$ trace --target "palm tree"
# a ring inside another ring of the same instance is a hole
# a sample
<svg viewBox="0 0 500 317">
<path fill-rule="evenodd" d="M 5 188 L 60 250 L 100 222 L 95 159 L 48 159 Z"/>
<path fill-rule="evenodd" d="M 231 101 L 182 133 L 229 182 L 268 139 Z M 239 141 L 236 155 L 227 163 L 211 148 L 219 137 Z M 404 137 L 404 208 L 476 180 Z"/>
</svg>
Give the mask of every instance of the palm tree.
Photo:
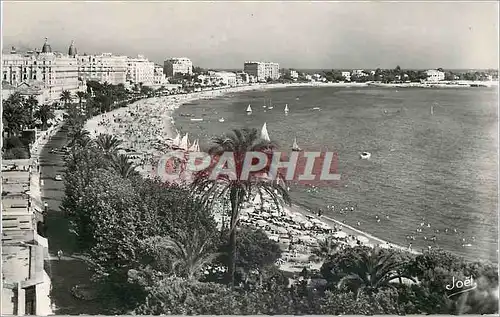
<svg viewBox="0 0 500 317">
<path fill-rule="evenodd" d="M 146 239 L 144 243 L 166 250 L 171 258 L 171 269 L 174 274 L 191 279 L 197 279 L 203 266 L 210 263 L 220 255 L 220 253 L 214 252 L 211 251 L 212 241 L 211 237 L 200 233 L 197 229 L 192 232 L 181 231 L 170 237 L 155 237 Z"/>
<path fill-rule="evenodd" d="M 67 90 L 63 90 L 61 93 L 60 97 L 60 101 L 64 102 L 67 107 L 67 104 L 71 102 L 72 101 L 72 97 L 70 92 Z"/>
<path fill-rule="evenodd" d="M 277 175 L 276 180 L 270 180 L 268 173 L 270 169 L 267 167 L 259 173 L 253 173 L 244 179 L 240 179 L 246 153 L 251 152 L 260 152 L 269 155 L 276 146 L 273 142 L 266 141 L 260 138 L 256 129 L 243 129 L 241 130 L 234 130 L 222 137 L 218 137 L 214 139 L 214 146 L 208 151 L 212 156 L 219 157 L 225 153 L 232 154 L 235 161 L 236 175 L 219 175 L 214 179 L 208 176 L 212 173 L 210 168 L 195 174 L 193 182 L 191 186 L 193 191 L 199 194 L 199 198 L 203 204 L 213 205 L 215 201 L 230 202 L 231 208 L 230 212 L 229 241 L 230 257 L 229 255 L 228 271 L 231 284 L 234 287 L 236 252 L 236 231 L 238 226 L 240 211 L 244 202 L 250 200 L 252 194 L 258 194 L 261 198 L 261 202 L 264 199 L 272 201 L 279 211 L 283 202 L 290 204 L 290 199 L 282 178 L 281 174 Z M 267 198 L 262 196 L 267 194 Z"/>
<path fill-rule="evenodd" d="M 83 147 L 84 147 L 89 143 L 90 139 L 90 132 L 82 128 L 75 127 L 69 131 L 68 136 L 70 140 L 69 146 L 72 147 L 76 145 Z"/>
<path fill-rule="evenodd" d="M 78 91 L 76 94 L 77 98 L 78 96 L 79 102 L 79 106 L 80 110 L 84 110 L 82 108 L 82 99 L 86 97 L 87 94 L 86 93 L 82 91 Z"/>
<path fill-rule="evenodd" d="M 120 154 L 121 155 L 113 156 L 112 161 L 112 168 L 117 172 L 124 178 L 128 178 L 130 176 L 135 175 L 138 173 L 135 169 L 136 165 L 129 161 L 129 159 L 126 155 Z"/>
<path fill-rule="evenodd" d="M 122 143 L 123 142 L 114 136 L 106 134 L 101 134 L 97 137 L 96 142 L 97 146 L 103 151 L 107 154 L 111 154 L 115 153 L 119 150 Z"/>
<path fill-rule="evenodd" d="M 34 112 L 37 110 L 38 106 L 38 100 L 32 95 L 30 95 L 26 101 L 26 103 L 28 107 L 29 110 L 30 124 L 32 124 L 34 119 Z"/>
<path fill-rule="evenodd" d="M 394 261 L 394 252 L 388 252 L 378 248 L 359 253 L 353 258 L 351 264 L 348 269 L 348 274 L 341 279 L 338 284 L 338 288 L 348 287 L 357 292 L 358 297 L 362 291 L 371 294 L 383 288 L 396 288 L 389 283 L 396 279 L 400 279 L 404 277 L 416 282 L 412 277 L 407 274 L 401 272 L 406 263 Z"/>
<path fill-rule="evenodd" d="M 47 104 L 42 104 L 34 114 L 34 117 L 42 122 L 42 130 L 44 130 L 47 128 L 47 124 L 49 120 L 54 118 L 55 117 L 53 107 Z"/>
<path fill-rule="evenodd" d="M 339 243 L 335 239 L 331 237 L 327 237 L 327 238 L 323 240 L 319 240 L 318 245 L 318 247 L 314 248 L 312 251 L 313 254 L 319 257 L 324 259 L 336 253 L 339 247 Z"/>
<path fill-rule="evenodd" d="M 24 100 L 19 93 L 14 93 L 7 98 L 3 103 L 2 116 L 3 114 L 2 121 L 9 136 L 16 134 L 23 130 L 25 126 L 29 124 L 30 121 L 28 113 L 26 112 L 23 104 Z"/>
</svg>

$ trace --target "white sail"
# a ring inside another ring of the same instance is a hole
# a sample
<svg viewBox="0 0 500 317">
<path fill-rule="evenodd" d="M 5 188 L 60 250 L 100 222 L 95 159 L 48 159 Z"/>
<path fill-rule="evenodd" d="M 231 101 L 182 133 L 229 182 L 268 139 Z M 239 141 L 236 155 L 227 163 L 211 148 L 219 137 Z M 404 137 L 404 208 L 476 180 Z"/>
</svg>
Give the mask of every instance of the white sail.
<svg viewBox="0 0 500 317">
<path fill-rule="evenodd" d="M 189 148 L 189 151 L 192 152 L 196 152 L 197 150 L 197 144 L 198 140 L 195 140 Z"/>
<path fill-rule="evenodd" d="M 178 132 L 176 137 L 175 138 L 172 143 L 172 145 L 177 146 L 179 146 L 181 141 L 181 136 L 179 132 Z"/>
<path fill-rule="evenodd" d="M 295 137 L 294 140 L 292 147 L 295 149 L 299 148 L 298 143 L 297 145 L 297 140 Z"/>
<path fill-rule="evenodd" d="M 189 146 L 188 133 L 186 133 L 182 139 L 180 143 L 180 146 L 179 146 L 181 149 L 188 150 Z"/>
<path fill-rule="evenodd" d="M 288 104 L 286 104 L 284 111 L 286 113 L 290 112 L 289 111 Z"/>
<path fill-rule="evenodd" d="M 264 123 L 264 124 L 261 130 L 261 138 L 267 141 L 270 141 L 270 139 L 267 129 L 267 123 Z"/>
<path fill-rule="evenodd" d="M 431 114 L 432 116 L 434 112 L 434 106 L 432 105 L 430 110 Z"/>
<path fill-rule="evenodd" d="M 252 108 L 251 108 L 250 104 L 249 104 L 246 110 L 246 112 L 252 112 Z"/>
</svg>

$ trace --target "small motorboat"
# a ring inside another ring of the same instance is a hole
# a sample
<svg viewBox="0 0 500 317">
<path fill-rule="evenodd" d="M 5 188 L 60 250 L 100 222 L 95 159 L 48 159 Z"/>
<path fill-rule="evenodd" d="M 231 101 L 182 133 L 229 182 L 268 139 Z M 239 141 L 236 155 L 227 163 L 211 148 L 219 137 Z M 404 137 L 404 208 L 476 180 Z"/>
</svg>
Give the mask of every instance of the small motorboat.
<svg viewBox="0 0 500 317">
<path fill-rule="evenodd" d="M 321 108 L 319 107 L 316 107 L 312 108 L 312 110 L 321 110 Z"/>
<path fill-rule="evenodd" d="M 360 158 L 362 159 L 366 159 L 366 160 L 371 158 L 371 153 L 367 152 L 363 152 L 360 154 Z"/>
<path fill-rule="evenodd" d="M 191 118 L 190 121 L 195 121 L 196 122 L 203 121 L 203 118 Z"/>
<path fill-rule="evenodd" d="M 220 118 L 219 121 L 220 123 L 221 121 L 221 123 L 225 121 L 225 119 L 224 118 Z"/>
</svg>

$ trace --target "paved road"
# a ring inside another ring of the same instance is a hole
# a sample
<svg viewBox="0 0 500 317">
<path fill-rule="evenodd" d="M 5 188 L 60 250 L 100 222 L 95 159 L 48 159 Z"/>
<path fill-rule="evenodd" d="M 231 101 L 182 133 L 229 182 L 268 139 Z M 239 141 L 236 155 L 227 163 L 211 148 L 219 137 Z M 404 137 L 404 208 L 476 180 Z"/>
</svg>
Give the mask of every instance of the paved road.
<svg viewBox="0 0 500 317">
<path fill-rule="evenodd" d="M 87 265 L 82 256 L 76 253 L 76 240 L 69 232 L 68 221 L 59 209 L 64 193 L 64 181 L 53 180 L 57 173 L 64 176 L 64 158 L 62 154 L 49 153 L 50 149 L 65 146 L 67 142 L 67 135 L 65 131 L 60 131 L 48 141 L 47 145 L 42 150 L 39 161 L 41 166 L 42 192 L 42 201 L 47 202 L 49 208 L 46 218 L 50 258 L 45 268 L 51 278 L 52 284 L 51 298 L 56 307 L 55 313 L 68 315 L 79 314 L 96 314 L 103 313 L 102 307 L 104 303 L 97 301 L 85 301 L 75 298 L 71 293 L 71 288 L 78 284 L 89 284 L 91 275 Z M 62 250 L 64 256 L 62 260 L 58 260 L 57 250 Z"/>
</svg>

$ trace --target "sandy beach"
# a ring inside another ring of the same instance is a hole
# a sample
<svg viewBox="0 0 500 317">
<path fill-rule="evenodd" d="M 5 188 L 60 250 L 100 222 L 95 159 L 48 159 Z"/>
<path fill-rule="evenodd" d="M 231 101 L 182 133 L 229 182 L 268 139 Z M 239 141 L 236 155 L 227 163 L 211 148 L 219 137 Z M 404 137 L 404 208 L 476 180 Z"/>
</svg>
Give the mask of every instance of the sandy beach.
<svg viewBox="0 0 500 317">
<path fill-rule="evenodd" d="M 85 129 L 89 131 L 92 137 L 97 137 L 100 133 L 113 135 L 123 141 L 123 150 L 137 166 L 142 175 L 147 177 L 151 174 L 155 162 L 155 158 L 168 150 L 168 145 L 176 135 L 172 114 L 177 108 L 186 103 L 201 99 L 207 99 L 219 97 L 225 94 L 244 91 L 294 87 L 310 87 L 333 86 L 337 87 L 366 86 L 366 84 L 312 83 L 314 84 L 277 84 L 267 85 L 263 84 L 197 92 L 188 94 L 144 99 L 122 108 L 95 117 L 87 121 Z M 284 252 L 283 258 L 278 264 L 286 271 L 300 271 L 303 267 L 318 268 L 318 263 L 309 260 L 312 249 L 318 245 L 318 241 L 332 236 L 336 238 L 341 246 L 346 245 L 364 245 L 374 247 L 391 248 L 418 253 L 410 249 L 390 243 L 324 215 L 318 218 L 317 211 L 312 212 L 294 205 L 290 208 L 285 208 L 284 213 L 278 213 L 276 209 L 268 204 L 263 206 L 259 202 L 254 202 L 246 206 L 242 215 L 242 222 L 262 228 L 272 239 L 280 243 Z M 221 223 L 221 216 L 216 210 L 214 215 Z"/>
</svg>

